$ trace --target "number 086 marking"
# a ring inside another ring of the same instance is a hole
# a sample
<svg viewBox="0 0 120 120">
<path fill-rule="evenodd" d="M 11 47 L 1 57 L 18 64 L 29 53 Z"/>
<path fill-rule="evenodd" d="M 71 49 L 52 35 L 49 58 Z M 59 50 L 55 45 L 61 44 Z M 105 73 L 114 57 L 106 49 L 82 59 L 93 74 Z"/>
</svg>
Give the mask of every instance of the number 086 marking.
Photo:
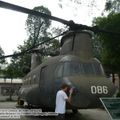
<svg viewBox="0 0 120 120">
<path fill-rule="evenodd" d="M 106 86 L 91 86 L 91 93 L 94 94 L 108 94 L 108 87 Z"/>
</svg>

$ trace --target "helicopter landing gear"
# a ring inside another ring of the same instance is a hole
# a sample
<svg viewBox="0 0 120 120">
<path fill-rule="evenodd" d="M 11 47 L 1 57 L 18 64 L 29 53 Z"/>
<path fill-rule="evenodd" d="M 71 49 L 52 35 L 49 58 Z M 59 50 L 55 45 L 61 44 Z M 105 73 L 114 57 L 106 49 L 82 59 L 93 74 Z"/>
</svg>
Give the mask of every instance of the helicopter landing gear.
<svg viewBox="0 0 120 120">
<path fill-rule="evenodd" d="M 23 106 L 24 104 L 24 100 L 20 99 L 20 97 L 18 97 L 17 104 L 19 106 Z"/>
<path fill-rule="evenodd" d="M 78 109 L 72 109 L 73 114 L 77 114 L 78 113 Z"/>
<path fill-rule="evenodd" d="M 29 108 L 33 108 L 33 106 L 29 103 L 28 102 L 26 107 Z"/>
</svg>

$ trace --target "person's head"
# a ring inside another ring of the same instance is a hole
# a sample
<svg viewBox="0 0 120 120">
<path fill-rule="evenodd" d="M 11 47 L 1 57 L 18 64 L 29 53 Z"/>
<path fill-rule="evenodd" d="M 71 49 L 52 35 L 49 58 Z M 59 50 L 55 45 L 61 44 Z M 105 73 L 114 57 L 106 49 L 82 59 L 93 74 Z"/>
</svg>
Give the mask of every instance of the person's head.
<svg viewBox="0 0 120 120">
<path fill-rule="evenodd" d="M 61 86 L 61 89 L 65 91 L 66 92 L 67 92 L 70 86 L 65 83 L 64 82 Z"/>
</svg>

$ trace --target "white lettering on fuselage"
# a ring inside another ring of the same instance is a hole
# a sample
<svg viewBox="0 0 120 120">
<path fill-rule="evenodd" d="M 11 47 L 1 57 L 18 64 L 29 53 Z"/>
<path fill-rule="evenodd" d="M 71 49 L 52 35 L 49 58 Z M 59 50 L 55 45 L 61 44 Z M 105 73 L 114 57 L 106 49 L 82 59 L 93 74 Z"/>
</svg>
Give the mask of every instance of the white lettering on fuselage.
<svg viewBox="0 0 120 120">
<path fill-rule="evenodd" d="M 91 86 L 91 93 L 94 94 L 108 94 L 108 87 L 106 86 Z"/>
</svg>

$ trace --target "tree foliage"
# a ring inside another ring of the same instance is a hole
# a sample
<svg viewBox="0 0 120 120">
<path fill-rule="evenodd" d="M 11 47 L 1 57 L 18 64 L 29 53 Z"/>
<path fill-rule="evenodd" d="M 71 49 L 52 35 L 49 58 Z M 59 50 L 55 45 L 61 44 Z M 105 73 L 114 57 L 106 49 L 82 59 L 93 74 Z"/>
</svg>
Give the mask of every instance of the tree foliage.
<svg viewBox="0 0 120 120">
<path fill-rule="evenodd" d="M 31 40 L 31 44 L 33 45 L 40 42 L 41 40 L 41 38 L 48 36 L 48 32 L 47 31 L 51 24 L 51 21 L 48 19 L 47 18 L 43 18 L 29 14 L 27 19 L 26 22 L 26 29 L 28 33 L 29 37 L 29 40 Z M 51 13 L 48 9 L 48 8 L 43 7 L 45 6 L 39 6 L 34 8 L 33 9 L 33 10 L 41 12 L 46 14 L 51 15 Z"/>
<path fill-rule="evenodd" d="M 5 59 L 0 59 L 0 75 L 1 77 L 4 73 L 5 65 L 7 63 Z M 0 56 L 3 56 L 4 54 L 4 52 L 2 48 L 0 46 Z"/>
<path fill-rule="evenodd" d="M 101 42 L 102 46 L 102 55 L 101 53 L 103 63 L 107 69 L 108 70 L 115 73 L 117 72 L 118 74 L 120 71 L 120 67 L 119 69 L 120 60 L 119 62 L 120 56 L 120 35 L 110 34 L 109 34 L 100 33 L 96 35 L 100 37 L 99 38 L 98 40 Z M 109 31 L 118 32 L 120 31 L 120 13 L 111 13 L 106 17 L 99 17 L 95 19 L 94 18 L 93 25 L 98 25 L 99 27 Z"/>
<path fill-rule="evenodd" d="M 0 46 L 0 56 L 3 56 L 4 54 L 4 52 L 2 48 Z M 0 59 L 0 64 L 1 64 L 5 63 L 5 59 Z"/>
<path fill-rule="evenodd" d="M 33 15 L 28 15 L 28 17 L 26 21 L 26 29 L 28 33 L 28 39 L 24 41 L 24 44 L 18 46 L 18 51 L 13 52 L 16 53 L 21 52 L 25 53 L 23 55 L 19 56 L 13 56 L 11 60 L 11 62 L 8 66 L 6 70 L 6 76 L 9 77 L 11 76 L 11 78 L 23 77 L 24 76 L 30 71 L 31 67 L 31 57 L 33 49 L 30 49 L 32 50 L 28 52 L 30 53 L 23 52 L 25 51 L 30 48 L 35 46 L 35 45 L 39 44 L 44 41 L 49 40 L 52 35 L 49 31 L 51 30 L 47 30 L 50 28 L 51 22 L 49 19 L 45 18 L 38 17 Z M 43 46 L 38 46 L 39 52 L 43 58 L 49 54 L 50 54 L 50 51 L 55 51 L 59 45 L 59 42 L 56 38 L 55 40 L 48 42 L 47 43 L 42 45 Z M 37 6 L 39 7 L 35 7 L 34 10 L 47 14 L 51 15 L 51 12 L 46 8 L 42 6 Z"/>
<path fill-rule="evenodd" d="M 92 40 L 92 45 L 94 57 L 99 58 L 97 59 L 101 60 L 101 56 L 102 46 L 101 42 L 99 40 L 99 36 L 95 34 L 94 33 Z"/>
<path fill-rule="evenodd" d="M 120 12 L 120 0 L 107 0 L 105 7 L 106 12 L 107 11 L 117 13 L 115 12 Z"/>
</svg>

